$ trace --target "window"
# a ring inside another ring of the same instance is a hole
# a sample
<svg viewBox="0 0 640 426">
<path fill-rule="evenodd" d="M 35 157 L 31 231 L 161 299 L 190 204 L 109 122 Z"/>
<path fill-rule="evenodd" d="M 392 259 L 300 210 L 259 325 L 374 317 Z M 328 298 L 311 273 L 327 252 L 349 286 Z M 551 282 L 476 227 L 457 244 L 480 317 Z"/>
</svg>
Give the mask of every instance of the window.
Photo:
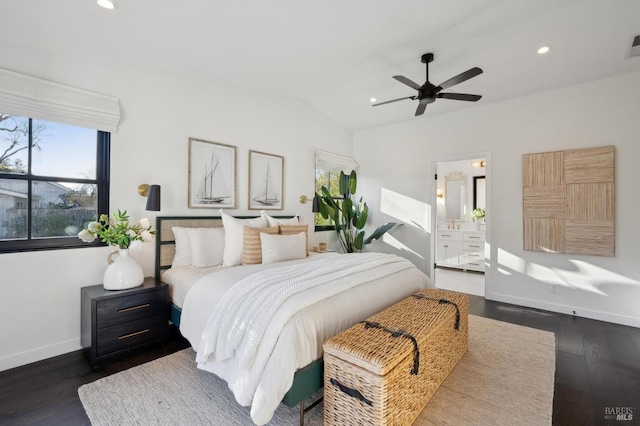
<svg viewBox="0 0 640 426">
<path fill-rule="evenodd" d="M 344 198 L 344 196 L 340 194 L 339 185 L 340 172 L 335 172 L 316 168 L 315 183 L 315 192 L 319 194 L 322 186 L 326 186 L 331 195 L 336 199 Z M 320 213 L 315 213 L 315 231 L 334 230 L 333 222 L 330 218 L 324 219 Z"/>
<path fill-rule="evenodd" d="M 337 199 L 344 198 L 344 196 L 340 194 L 339 185 L 340 172 L 343 171 L 348 174 L 353 170 L 358 169 L 358 163 L 351 158 L 323 151 L 316 151 L 315 189 L 315 193 L 320 193 L 320 187 L 325 186 L 333 197 Z M 324 219 L 320 213 L 315 213 L 315 231 L 335 230 L 330 219 Z"/>
<path fill-rule="evenodd" d="M 96 220 L 100 213 L 108 213 L 110 133 L 76 126 L 0 113 L 0 252 L 26 251 L 46 249 L 56 249 L 86 246 L 76 235 L 90 221 Z"/>
</svg>

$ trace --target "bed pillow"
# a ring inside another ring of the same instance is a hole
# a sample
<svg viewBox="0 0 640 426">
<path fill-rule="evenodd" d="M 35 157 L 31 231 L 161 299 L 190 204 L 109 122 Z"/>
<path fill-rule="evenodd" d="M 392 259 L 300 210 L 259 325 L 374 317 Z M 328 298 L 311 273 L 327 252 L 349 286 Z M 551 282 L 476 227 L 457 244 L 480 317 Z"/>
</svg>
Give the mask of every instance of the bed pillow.
<svg viewBox="0 0 640 426">
<path fill-rule="evenodd" d="M 174 235 L 175 245 L 175 252 L 174 257 L 172 263 L 172 267 L 185 266 L 191 265 L 191 253 L 189 237 L 186 231 L 190 228 L 178 227 L 172 227 L 172 231 Z"/>
<path fill-rule="evenodd" d="M 220 213 L 223 223 L 225 231 L 224 245 L 223 266 L 229 266 L 240 265 L 242 261 L 244 230 L 244 226 L 255 227 L 267 227 L 266 219 L 262 217 L 247 219 L 239 219 L 229 215 L 221 209 Z"/>
<path fill-rule="evenodd" d="M 288 260 L 305 258 L 307 256 L 306 245 L 306 236 L 303 231 L 297 234 L 285 235 L 272 235 L 265 233 L 260 234 L 262 254 L 262 263 L 266 264 L 271 263 Z"/>
<path fill-rule="evenodd" d="M 244 226 L 244 237 L 242 257 L 242 265 L 254 264 L 258 264 L 262 263 L 261 237 L 261 233 L 277 235 L 279 231 L 278 226 L 270 227 L 254 227 Z"/>
<path fill-rule="evenodd" d="M 297 215 L 292 218 L 275 218 L 267 214 L 265 210 L 261 210 L 261 215 L 267 222 L 267 226 L 270 227 L 281 225 L 299 225 L 299 219 Z"/>
<path fill-rule="evenodd" d="M 223 228 L 219 227 L 217 228 L 195 228 L 187 229 L 187 233 L 189 238 L 191 255 L 191 264 L 197 268 L 217 266 L 223 264 L 223 256 L 225 243 L 224 238 L 225 233 Z"/>
<path fill-rule="evenodd" d="M 297 233 L 303 232 L 305 235 L 305 252 L 308 256 L 308 232 L 309 226 L 306 224 L 290 225 L 286 225 L 282 224 L 284 225 L 279 225 L 279 234 L 284 235 L 299 234 Z"/>
</svg>

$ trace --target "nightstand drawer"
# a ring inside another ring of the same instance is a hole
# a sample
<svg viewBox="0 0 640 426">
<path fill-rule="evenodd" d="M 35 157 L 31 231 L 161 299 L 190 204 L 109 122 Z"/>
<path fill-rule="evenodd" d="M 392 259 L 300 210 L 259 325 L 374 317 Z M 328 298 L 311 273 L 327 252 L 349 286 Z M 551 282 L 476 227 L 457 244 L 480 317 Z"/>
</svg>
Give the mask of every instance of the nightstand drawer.
<svg viewBox="0 0 640 426">
<path fill-rule="evenodd" d="M 149 291 L 138 294 L 96 301 L 96 328 L 100 329 L 111 325 L 123 323 L 160 314 L 167 308 L 164 291 Z"/>
<path fill-rule="evenodd" d="M 155 316 L 112 326 L 97 330 L 96 349 L 96 356 L 101 356 L 155 341 L 164 338 L 167 325 L 166 315 L 157 315 Z"/>
</svg>

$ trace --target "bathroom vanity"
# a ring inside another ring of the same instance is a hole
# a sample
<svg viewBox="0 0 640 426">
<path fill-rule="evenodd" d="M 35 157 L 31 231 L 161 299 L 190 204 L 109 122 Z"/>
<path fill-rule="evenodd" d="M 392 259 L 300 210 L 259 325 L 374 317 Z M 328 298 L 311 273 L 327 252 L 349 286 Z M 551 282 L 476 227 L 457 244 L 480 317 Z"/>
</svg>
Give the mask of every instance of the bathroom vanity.
<svg viewBox="0 0 640 426">
<path fill-rule="evenodd" d="M 484 272 L 485 266 L 484 259 L 485 233 L 482 231 L 476 231 L 449 229 L 442 229 L 437 231 L 436 261 L 436 265 L 445 267 Z"/>
</svg>

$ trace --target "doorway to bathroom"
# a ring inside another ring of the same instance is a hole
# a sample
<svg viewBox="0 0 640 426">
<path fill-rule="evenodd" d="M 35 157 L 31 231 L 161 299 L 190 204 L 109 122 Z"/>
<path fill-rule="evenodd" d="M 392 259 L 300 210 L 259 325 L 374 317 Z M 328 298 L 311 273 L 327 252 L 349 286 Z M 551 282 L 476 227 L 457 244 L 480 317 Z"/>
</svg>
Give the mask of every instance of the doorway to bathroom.
<svg viewBox="0 0 640 426">
<path fill-rule="evenodd" d="M 433 272 L 432 276 L 436 287 L 485 297 L 486 283 L 485 258 L 485 247 L 487 239 L 488 182 L 489 153 L 476 153 L 438 160 L 434 164 L 435 209 L 432 232 L 434 245 L 432 253 L 434 253 Z"/>
</svg>

